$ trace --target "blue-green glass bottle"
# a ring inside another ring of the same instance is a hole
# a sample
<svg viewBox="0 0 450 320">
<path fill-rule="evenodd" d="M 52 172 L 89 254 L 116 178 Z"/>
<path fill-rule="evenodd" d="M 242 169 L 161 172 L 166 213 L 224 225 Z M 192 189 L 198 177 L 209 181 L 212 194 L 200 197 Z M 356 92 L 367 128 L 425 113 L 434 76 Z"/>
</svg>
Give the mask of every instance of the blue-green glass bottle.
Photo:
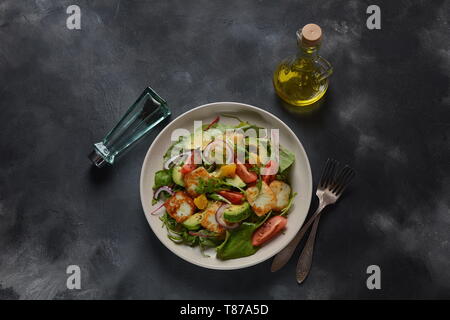
<svg viewBox="0 0 450 320">
<path fill-rule="evenodd" d="M 107 164 L 113 164 L 119 156 L 120 156 L 136 142 L 146 134 L 154 127 L 166 118 L 170 116 L 170 111 L 165 100 L 158 95 L 152 88 L 148 87 L 144 91 L 136 101 L 127 111 L 120 121 L 116 125 L 100 142 L 94 144 L 94 149 L 89 156 L 91 160 L 97 167 L 101 167 Z"/>
</svg>

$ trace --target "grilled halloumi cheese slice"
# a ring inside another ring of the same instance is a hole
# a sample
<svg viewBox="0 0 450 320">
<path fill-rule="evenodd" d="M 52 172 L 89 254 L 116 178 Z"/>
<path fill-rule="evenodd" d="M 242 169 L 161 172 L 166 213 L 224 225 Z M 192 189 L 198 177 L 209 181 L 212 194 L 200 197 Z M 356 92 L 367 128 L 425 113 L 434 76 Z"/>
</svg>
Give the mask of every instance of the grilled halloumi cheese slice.
<svg viewBox="0 0 450 320">
<path fill-rule="evenodd" d="M 273 192 L 275 196 L 276 200 L 273 210 L 278 211 L 280 211 L 288 205 L 291 191 L 291 187 L 286 183 L 281 181 L 275 180 L 270 184 L 270 188 Z"/>
<path fill-rule="evenodd" d="M 222 204 L 221 202 L 210 202 L 210 203 L 203 213 L 203 217 L 201 221 L 201 225 L 206 229 L 213 232 L 219 233 L 223 233 L 225 230 L 217 221 L 215 217 L 215 215 L 217 211 Z"/>
<path fill-rule="evenodd" d="M 189 196 L 189 195 L 182 191 L 178 191 L 165 202 L 164 205 L 169 215 L 173 218 L 179 223 L 181 223 L 188 219 L 195 211 L 195 205 L 193 201 Z"/>
<path fill-rule="evenodd" d="M 188 193 L 193 197 L 195 197 L 199 195 L 196 191 L 196 189 L 199 184 L 201 179 L 206 180 L 210 179 L 210 175 L 203 166 L 198 168 L 188 173 L 184 176 L 185 187 Z"/>
<path fill-rule="evenodd" d="M 251 206 L 253 211 L 259 216 L 263 216 L 271 210 L 272 210 L 276 203 L 276 198 L 273 192 L 269 186 L 263 181 L 261 186 L 261 190 L 259 191 L 257 186 L 250 187 L 246 191 L 246 197 Z"/>
</svg>

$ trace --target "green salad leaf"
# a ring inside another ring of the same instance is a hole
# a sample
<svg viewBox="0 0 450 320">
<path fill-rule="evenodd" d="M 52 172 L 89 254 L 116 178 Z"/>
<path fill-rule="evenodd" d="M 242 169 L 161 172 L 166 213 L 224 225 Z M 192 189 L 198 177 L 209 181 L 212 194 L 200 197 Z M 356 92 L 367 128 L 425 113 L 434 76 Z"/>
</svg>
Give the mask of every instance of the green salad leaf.
<svg viewBox="0 0 450 320">
<path fill-rule="evenodd" d="M 180 136 L 178 140 L 173 142 L 166 152 L 163 157 L 163 161 L 165 162 L 171 158 L 173 149 L 176 147 L 177 149 L 174 150 L 181 151 L 182 149 L 182 145 L 183 141 L 185 138 L 184 136 Z"/>
<path fill-rule="evenodd" d="M 282 172 L 277 174 L 276 176 L 276 180 L 279 180 L 284 182 L 288 182 L 289 176 L 290 167 L 286 169 Z"/>
<path fill-rule="evenodd" d="M 226 260 L 244 257 L 252 255 L 258 251 L 259 247 L 253 246 L 252 241 L 252 236 L 256 229 L 260 226 L 268 219 L 271 214 L 269 212 L 262 221 L 256 223 L 248 222 L 243 222 L 238 228 L 227 231 L 225 241 L 223 241 L 221 245 L 216 248 L 217 252 L 216 258 L 223 260 Z"/>
<path fill-rule="evenodd" d="M 280 175 L 282 173 L 294 163 L 295 159 L 295 155 L 290 151 L 286 149 L 280 145 L 279 150 L 279 157 L 280 161 L 279 166 L 279 171 Z"/>
<path fill-rule="evenodd" d="M 240 122 L 241 125 L 243 123 L 248 124 L 248 122 L 242 120 L 237 116 L 230 114 L 222 114 L 220 115 L 227 118 L 231 118 L 236 120 Z M 238 125 L 237 127 L 239 127 Z"/>
<path fill-rule="evenodd" d="M 153 189 L 157 189 L 163 186 L 168 186 L 173 184 L 172 174 L 170 169 L 166 170 L 161 170 L 156 172 L 155 175 L 154 184 Z"/>
<path fill-rule="evenodd" d="M 257 186 L 258 192 L 259 194 L 261 191 L 262 185 L 262 181 L 263 182 L 261 177 L 259 174 L 258 178 L 256 186 Z"/>
<path fill-rule="evenodd" d="M 160 218 L 167 231 L 167 236 L 175 243 L 196 247 L 200 247 L 201 252 L 206 256 L 204 251 L 208 248 L 215 248 L 217 258 L 223 260 L 234 259 L 252 255 L 258 251 L 259 246 L 253 246 L 252 241 L 254 232 L 273 214 L 287 215 L 292 205 L 296 193 L 292 193 L 287 206 L 278 213 L 269 213 L 262 217 L 257 216 L 253 211 L 242 220 L 236 229 L 227 229 L 225 233 L 217 233 L 204 229 L 198 222 L 193 229 L 189 223 L 177 223 L 167 212 Z M 245 146 L 229 142 L 233 147 L 235 152 L 243 153 L 246 160 L 254 157 L 255 149 L 260 159 L 272 156 L 274 152 L 271 148 L 269 137 L 266 130 L 230 114 L 223 114 L 222 116 L 235 119 L 237 123 L 233 125 L 216 122 L 211 125 L 206 124 L 195 133 L 202 133 L 201 146 L 193 146 L 197 137 L 194 133 L 181 137 L 170 146 L 164 156 L 165 163 L 173 156 L 195 148 L 202 150 L 204 146 L 211 142 L 227 133 L 227 130 L 231 129 L 244 135 Z M 205 194 L 207 198 L 229 204 L 230 202 L 218 193 L 221 190 L 239 190 L 245 194 L 247 186 L 241 179 L 237 182 L 229 178 L 221 178 L 215 173 L 221 165 L 203 163 L 204 168 L 212 175 L 206 179 L 198 179 L 195 191 L 199 194 Z M 289 169 L 295 161 L 294 153 L 280 145 L 279 154 L 279 168 L 275 179 L 287 182 L 289 181 Z M 169 185 L 174 191 L 186 189 L 180 184 L 175 184 L 172 169 L 156 171 L 155 176 L 153 190 Z M 261 172 L 262 164 L 252 165 L 248 170 L 257 174 L 258 178 L 256 184 L 257 188 L 261 191 L 263 184 Z M 163 194 L 163 200 L 168 194 Z M 252 130 L 256 131 L 254 136 Z M 263 149 L 258 149 L 259 145 Z"/>
<path fill-rule="evenodd" d="M 231 202 L 222 196 L 216 193 L 210 193 L 212 194 L 208 194 L 207 197 L 211 199 L 216 201 L 220 201 L 224 202 L 228 204 L 231 204 Z"/>
<path fill-rule="evenodd" d="M 222 260 L 225 260 L 238 258 L 253 255 L 259 248 L 253 246 L 251 240 L 253 233 L 256 229 L 256 224 L 247 222 L 243 222 L 239 227 L 233 230 L 228 231 L 224 242 L 217 248 L 217 253 L 216 257 Z"/>
<path fill-rule="evenodd" d="M 297 192 L 295 192 L 291 194 L 290 197 L 288 204 L 285 208 L 282 209 L 280 215 L 282 216 L 287 215 L 287 214 L 289 211 L 293 203 L 293 201 L 295 197 L 297 194 Z"/>
<path fill-rule="evenodd" d="M 208 179 L 199 179 L 199 181 L 198 185 L 195 190 L 198 194 L 213 193 L 217 191 L 222 190 L 224 189 L 224 185 L 222 180 L 217 178 L 211 177 Z"/>
<path fill-rule="evenodd" d="M 199 230 L 194 232 L 190 231 L 181 224 L 176 222 L 167 212 L 159 219 L 163 222 L 163 227 L 165 226 L 168 232 L 168 238 L 174 242 L 178 244 L 183 244 L 188 245 L 194 247 L 199 245 L 203 253 L 204 249 L 216 247 L 221 244 L 224 240 L 224 236 L 204 229 Z"/>
</svg>

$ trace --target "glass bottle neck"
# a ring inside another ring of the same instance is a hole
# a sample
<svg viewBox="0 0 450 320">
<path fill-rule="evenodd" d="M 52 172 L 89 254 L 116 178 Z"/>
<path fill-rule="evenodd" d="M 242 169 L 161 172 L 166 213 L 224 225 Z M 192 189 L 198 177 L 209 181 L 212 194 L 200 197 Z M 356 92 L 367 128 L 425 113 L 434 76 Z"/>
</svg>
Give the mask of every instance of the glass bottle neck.
<svg viewBox="0 0 450 320">
<path fill-rule="evenodd" d="M 303 56 L 317 56 L 318 54 L 319 49 L 319 45 L 310 47 L 305 46 L 301 44 L 299 46 L 299 54 Z"/>
</svg>

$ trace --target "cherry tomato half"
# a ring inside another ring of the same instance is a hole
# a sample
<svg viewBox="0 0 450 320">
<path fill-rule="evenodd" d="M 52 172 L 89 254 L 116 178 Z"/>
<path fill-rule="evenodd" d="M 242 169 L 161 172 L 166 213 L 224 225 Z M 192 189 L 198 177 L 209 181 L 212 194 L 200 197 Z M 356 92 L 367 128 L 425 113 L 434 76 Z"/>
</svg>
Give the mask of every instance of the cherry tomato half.
<svg viewBox="0 0 450 320">
<path fill-rule="evenodd" d="M 275 237 L 276 235 L 280 233 L 282 229 L 284 229 L 287 223 L 287 218 L 280 216 L 274 216 L 268 220 L 260 227 L 255 231 L 252 238 L 252 242 L 253 246 L 259 246 Z"/>
<path fill-rule="evenodd" d="M 262 178 L 263 181 L 268 185 L 273 181 L 275 180 L 275 176 L 273 175 L 263 175 Z"/>
<path fill-rule="evenodd" d="M 244 199 L 244 195 L 238 192 L 230 191 L 219 191 L 218 193 L 222 196 L 228 200 L 233 204 L 242 204 L 242 203 Z"/>
<path fill-rule="evenodd" d="M 236 174 L 246 183 L 250 183 L 255 182 L 258 178 L 255 172 L 249 172 L 244 164 L 239 164 L 238 162 L 236 169 Z"/>
<path fill-rule="evenodd" d="M 194 164 L 184 164 L 181 169 L 181 173 L 184 175 L 194 170 L 195 168 L 196 170 L 196 165 Z"/>
<path fill-rule="evenodd" d="M 274 160 L 270 160 L 265 166 L 266 170 L 268 171 L 275 172 L 275 174 L 267 175 L 262 175 L 262 180 L 268 184 L 275 180 L 276 174 L 276 173 L 278 170 L 278 164 Z"/>
<path fill-rule="evenodd" d="M 194 152 L 192 152 L 191 155 L 186 162 L 182 167 L 181 170 L 180 170 L 183 175 L 188 173 L 194 170 L 197 166 L 194 162 Z"/>
</svg>

